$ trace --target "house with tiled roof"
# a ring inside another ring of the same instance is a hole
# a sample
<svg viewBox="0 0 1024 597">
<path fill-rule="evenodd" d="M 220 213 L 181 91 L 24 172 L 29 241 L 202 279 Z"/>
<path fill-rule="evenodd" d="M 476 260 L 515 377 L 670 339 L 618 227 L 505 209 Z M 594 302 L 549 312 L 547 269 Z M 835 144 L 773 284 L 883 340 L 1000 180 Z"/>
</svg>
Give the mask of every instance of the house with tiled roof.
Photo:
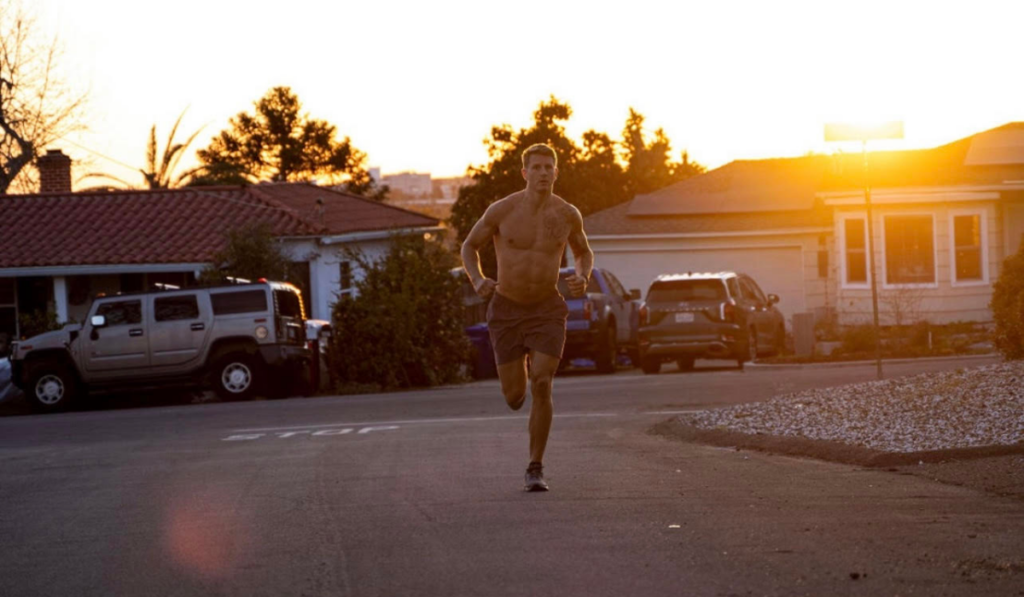
<svg viewBox="0 0 1024 597">
<path fill-rule="evenodd" d="M 53 176 L 41 171 L 43 181 L 57 180 L 60 188 L 43 188 L 41 194 L 0 196 L 0 332 L 18 334 L 20 313 L 53 312 L 59 321 L 82 320 L 94 294 L 143 290 L 159 283 L 187 286 L 195 284 L 200 271 L 211 265 L 215 254 L 226 246 L 226 231 L 254 224 L 266 224 L 293 261 L 297 284 L 306 289 L 307 310 L 312 318 L 329 319 L 331 307 L 339 295 L 350 291 L 362 273 L 349 259 L 344 249 L 352 247 L 372 259 L 384 253 L 391 234 L 433 234 L 440 231 L 440 222 L 433 218 L 335 190 L 304 183 L 272 183 L 247 186 L 195 187 L 165 190 L 133 190 L 72 193 L 69 176 Z M 61 169 L 70 165 L 66 160 L 54 160 Z"/>
<path fill-rule="evenodd" d="M 780 295 L 779 308 L 791 323 L 795 313 L 813 313 L 818 320 L 834 315 L 842 325 L 870 322 L 872 311 L 866 243 L 868 231 L 864 180 L 871 188 L 873 252 L 882 324 L 926 319 L 934 323 L 957 321 L 992 321 L 988 306 L 1002 260 L 1017 251 L 1024 233 L 1024 123 L 1012 123 L 932 149 L 868 152 L 867 180 L 861 153 L 759 160 L 740 160 L 584 218 L 584 226 L 599 265 L 615 272 L 627 286 L 644 290 L 658 274 L 694 271 L 742 270 L 757 279 L 765 292 Z"/>
</svg>

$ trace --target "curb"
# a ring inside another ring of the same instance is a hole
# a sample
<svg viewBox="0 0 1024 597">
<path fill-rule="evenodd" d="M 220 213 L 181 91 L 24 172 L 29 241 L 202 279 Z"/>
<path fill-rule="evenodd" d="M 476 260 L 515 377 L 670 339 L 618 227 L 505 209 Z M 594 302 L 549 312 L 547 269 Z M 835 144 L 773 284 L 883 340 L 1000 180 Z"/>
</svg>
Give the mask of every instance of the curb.
<svg viewBox="0 0 1024 597">
<path fill-rule="evenodd" d="M 1009 445 L 995 445 L 904 453 L 883 451 L 837 442 L 792 436 L 783 436 L 762 434 L 754 435 L 720 429 L 701 429 L 683 423 L 676 417 L 653 426 L 649 432 L 684 442 L 789 456 L 802 457 L 872 468 L 881 468 L 960 460 L 969 460 L 1007 455 L 1024 454 L 1024 441 Z"/>
<path fill-rule="evenodd" d="M 870 366 L 877 362 L 873 359 L 868 360 L 842 361 L 811 363 L 776 364 L 772 363 L 745 363 L 746 367 L 765 369 L 792 369 L 838 367 L 849 367 Z M 1002 357 L 997 352 L 988 354 L 956 355 L 952 356 L 887 359 L 882 359 L 882 364 L 899 364 L 923 362 L 936 362 L 970 360 L 1001 359 Z"/>
</svg>

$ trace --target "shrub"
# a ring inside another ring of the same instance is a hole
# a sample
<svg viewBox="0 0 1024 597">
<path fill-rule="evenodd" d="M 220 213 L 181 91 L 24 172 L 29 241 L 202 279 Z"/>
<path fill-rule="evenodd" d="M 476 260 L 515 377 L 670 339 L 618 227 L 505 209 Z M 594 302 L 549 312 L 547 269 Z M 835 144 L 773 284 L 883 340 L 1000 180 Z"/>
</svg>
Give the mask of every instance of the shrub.
<svg viewBox="0 0 1024 597">
<path fill-rule="evenodd" d="M 331 372 L 337 386 L 368 385 L 384 389 L 432 386 L 461 381 L 463 368 L 469 361 L 470 343 L 463 329 L 462 315 L 461 280 L 450 272 L 458 263 L 437 241 L 427 241 L 420 237 L 394 236 L 387 254 L 378 261 L 369 261 L 363 254 L 348 252 L 365 274 L 355 285 L 357 295 L 344 295 L 334 306 L 332 320 L 335 333 L 332 339 Z"/>
<path fill-rule="evenodd" d="M 872 324 L 863 324 L 861 325 L 851 326 L 843 330 L 841 338 L 841 351 L 844 353 L 873 353 L 875 348 L 874 330 Z"/>
<path fill-rule="evenodd" d="M 61 329 L 63 326 L 58 321 L 56 313 L 52 311 L 47 311 L 40 310 L 24 312 L 19 314 L 19 329 L 22 338 L 29 338 L 47 332 Z"/>
<path fill-rule="evenodd" d="M 994 286 L 994 291 L 990 305 L 995 325 L 994 341 L 997 349 L 1008 359 L 1024 359 L 1024 242 L 1018 252 L 1004 261 L 1001 273 Z"/>
</svg>

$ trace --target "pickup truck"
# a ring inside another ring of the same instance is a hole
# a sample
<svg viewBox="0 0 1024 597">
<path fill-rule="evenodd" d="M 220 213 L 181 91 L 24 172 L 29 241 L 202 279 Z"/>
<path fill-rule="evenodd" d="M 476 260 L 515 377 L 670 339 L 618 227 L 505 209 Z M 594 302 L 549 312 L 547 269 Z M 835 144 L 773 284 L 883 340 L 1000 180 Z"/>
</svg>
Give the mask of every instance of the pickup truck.
<svg viewBox="0 0 1024 597">
<path fill-rule="evenodd" d="M 565 298 L 569 309 L 566 346 L 563 355 L 563 363 L 567 363 L 576 358 L 588 358 L 593 360 L 599 372 L 614 373 L 619 354 L 625 352 L 635 366 L 639 362 L 638 347 L 640 293 L 639 289 L 627 291 L 611 271 L 601 268 L 594 268 L 584 296 L 575 298 L 569 293 L 566 279 L 574 274 L 574 268 L 561 268 L 559 280 L 559 290 Z"/>
</svg>

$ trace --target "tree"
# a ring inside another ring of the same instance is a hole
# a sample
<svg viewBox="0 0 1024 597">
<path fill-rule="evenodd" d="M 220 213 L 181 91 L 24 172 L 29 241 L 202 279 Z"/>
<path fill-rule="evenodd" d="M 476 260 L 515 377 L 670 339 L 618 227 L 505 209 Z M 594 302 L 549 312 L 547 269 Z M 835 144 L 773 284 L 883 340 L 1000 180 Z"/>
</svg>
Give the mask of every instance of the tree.
<svg viewBox="0 0 1024 597">
<path fill-rule="evenodd" d="M 366 155 L 352 146 L 348 137 L 338 141 L 336 127 L 326 121 L 315 119 L 304 113 L 298 97 L 287 87 L 274 87 L 255 103 L 255 111 L 251 113 L 242 112 L 231 118 L 229 128 L 214 137 L 209 146 L 197 152 L 202 171 L 194 177 L 193 184 L 248 184 L 263 181 L 306 181 L 314 179 L 327 184 L 344 184 L 349 192 L 383 200 L 385 190 L 375 184 L 365 166 Z"/>
<path fill-rule="evenodd" d="M 227 278 L 238 278 L 253 281 L 263 278 L 276 281 L 288 281 L 299 287 L 305 298 L 309 291 L 299 271 L 301 264 L 290 260 L 273 234 L 270 226 L 264 223 L 255 223 L 228 230 L 225 235 L 227 245 L 213 256 L 213 263 L 201 272 L 200 282 L 204 284 L 220 284 Z"/>
<path fill-rule="evenodd" d="M 530 127 L 516 131 L 509 125 L 494 126 L 485 142 L 490 162 L 483 166 L 469 166 L 468 173 L 474 184 L 461 188 L 449 222 L 458 232 L 457 239 L 461 244 L 471 228 L 491 203 L 523 188 L 521 153 L 533 143 L 546 143 L 554 148 L 558 155 L 559 178 L 555 188 L 557 194 L 574 204 L 584 216 L 626 202 L 643 189 L 664 186 L 703 171 L 703 167 L 690 161 L 684 152 L 682 162 L 674 163 L 669 160 L 670 143 L 662 130 L 657 131 L 653 142 L 646 141 L 642 129 L 644 117 L 631 108 L 621 145 L 615 142 L 605 133 L 589 130 L 582 134 L 582 145 L 578 144 L 566 135 L 564 124 L 572 114 L 571 106 L 553 96 L 541 103 L 534 113 L 534 124 Z M 486 275 L 495 276 L 496 260 L 491 245 L 481 250 L 481 263 Z"/>
<path fill-rule="evenodd" d="M 80 119 L 87 95 L 74 90 L 60 74 L 59 65 L 62 53 L 58 40 L 40 37 L 34 18 L 23 10 L 19 2 L 11 0 L 0 0 L 0 195 L 6 194 L 12 187 L 22 192 L 34 192 L 37 187 L 33 178 L 34 170 L 24 168 L 35 161 L 51 143 L 85 127 Z"/>
<path fill-rule="evenodd" d="M 622 153 L 626 167 L 629 195 L 633 196 L 650 193 L 705 171 L 704 167 L 689 160 L 688 153 L 684 151 L 681 156 L 681 162 L 670 162 L 671 144 L 662 127 L 655 130 L 652 138 L 644 132 L 643 124 L 646 118 L 631 107 L 623 132 Z"/>
<path fill-rule="evenodd" d="M 433 386 L 461 381 L 463 368 L 470 360 L 470 343 L 463 329 L 461 284 L 463 279 L 452 274 L 457 261 L 438 241 L 425 239 L 421 236 L 404 236 L 394 235 L 386 256 L 375 262 L 351 250 L 349 256 L 365 274 L 356 284 L 357 295 L 343 295 L 333 308 L 332 326 L 338 331 L 332 339 L 331 374 L 340 385 L 369 385 L 382 389 Z"/>
<path fill-rule="evenodd" d="M 1008 359 L 1024 359 L 1024 237 L 1022 242 L 1017 253 L 1007 258 L 1004 262 L 999 277 L 994 286 L 990 307 L 992 311 L 995 325 L 995 346 Z"/>
<path fill-rule="evenodd" d="M 202 129 L 197 130 L 182 143 L 174 143 L 178 128 L 185 112 L 183 111 L 176 120 L 167 139 L 162 157 L 158 152 L 156 125 L 152 125 L 147 145 L 146 164 L 145 168 L 139 170 L 143 177 L 144 184 L 142 188 L 153 189 L 165 189 L 181 187 L 187 184 L 196 173 L 198 169 L 191 169 L 176 176 L 174 174 L 179 162 L 185 151 L 200 133 Z M 102 173 L 89 173 L 82 178 L 98 178 L 114 180 L 127 188 L 136 188 L 135 186 L 113 175 Z M 111 187 L 96 187 L 90 190 L 107 189 Z"/>
</svg>

